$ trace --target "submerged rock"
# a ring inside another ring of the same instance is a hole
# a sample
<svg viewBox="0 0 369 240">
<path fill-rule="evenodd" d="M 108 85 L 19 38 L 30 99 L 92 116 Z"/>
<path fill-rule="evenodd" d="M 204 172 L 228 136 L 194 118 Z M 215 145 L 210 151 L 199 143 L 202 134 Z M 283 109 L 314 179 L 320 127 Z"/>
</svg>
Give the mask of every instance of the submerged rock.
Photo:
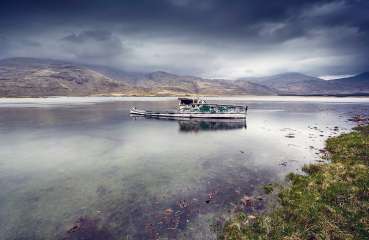
<svg viewBox="0 0 369 240">
<path fill-rule="evenodd" d="M 295 135 L 292 133 L 287 134 L 285 137 L 288 138 L 295 138 Z"/>
<path fill-rule="evenodd" d="M 84 217 L 81 217 L 75 222 L 71 228 L 67 230 L 66 234 L 63 240 L 78 240 L 82 239 L 95 240 L 100 240 L 102 239 L 107 240 L 114 239 L 112 235 L 107 229 L 103 227 L 99 227 L 98 224 L 99 220 L 97 219 L 92 219 Z"/>
<path fill-rule="evenodd" d="M 168 208 L 164 210 L 164 214 L 167 216 L 169 216 L 173 214 L 173 210 L 170 208 Z"/>
<path fill-rule="evenodd" d="M 252 205 L 253 199 L 252 197 L 246 195 L 242 197 L 240 201 L 242 205 L 247 206 L 245 207 L 250 207 Z"/>
</svg>

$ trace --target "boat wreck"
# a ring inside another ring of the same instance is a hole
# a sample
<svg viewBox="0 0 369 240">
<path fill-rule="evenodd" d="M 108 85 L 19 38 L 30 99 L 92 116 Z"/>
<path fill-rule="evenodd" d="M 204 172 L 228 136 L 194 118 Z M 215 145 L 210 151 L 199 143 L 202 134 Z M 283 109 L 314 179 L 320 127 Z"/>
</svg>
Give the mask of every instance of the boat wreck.
<svg viewBox="0 0 369 240">
<path fill-rule="evenodd" d="M 130 115 L 136 115 L 155 118 L 175 118 L 173 119 L 182 118 L 200 118 L 233 119 L 245 119 L 246 117 L 248 107 L 243 105 L 214 104 L 210 103 L 206 103 L 206 101 L 202 99 L 196 98 L 178 98 L 179 104 L 176 110 L 172 111 L 165 111 L 161 112 L 142 110 L 138 109 L 134 107 L 130 109 Z"/>
</svg>

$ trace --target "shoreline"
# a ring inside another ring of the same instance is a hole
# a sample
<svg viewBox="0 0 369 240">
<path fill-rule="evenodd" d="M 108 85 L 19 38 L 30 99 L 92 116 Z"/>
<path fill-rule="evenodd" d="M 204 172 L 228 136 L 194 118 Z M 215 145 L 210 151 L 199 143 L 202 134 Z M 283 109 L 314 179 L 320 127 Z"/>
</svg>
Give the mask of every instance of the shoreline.
<svg viewBox="0 0 369 240">
<path fill-rule="evenodd" d="M 308 164 L 303 167 L 304 175 L 292 173 L 286 176 L 290 184 L 282 187 L 275 193 L 279 203 L 272 207 L 265 213 L 255 216 L 241 212 L 233 215 L 226 223 L 220 234 L 218 239 L 227 240 L 250 239 L 288 239 L 292 240 L 303 239 L 365 239 L 369 234 L 369 215 L 367 211 L 369 206 L 369 117 L 363 120 L 364 125 L 357 125 L 351 132 L 327 139 L 325 153 L 329 162 Z M 267 185 L 264 189 L 266 193 L 276 192 L 272 185 Z"/>
<path fill-rule="evenodd" d="M 327 102 L 348 103 L 352 102 L 356 103 L 358 102 L 369 103 L 369 96 L 336 97 L 332 96 L 270 96 L 248 95 L 234 95 L 232 96 L 202 96 L 200 97 L 206 100 L 210 100 L 239 101 L 248 101 L 271 102 Z M 49 96 L 45 97 L 0 97 L 0 103 L 34 102 L 53 101 L 57 102 L 58 101 L 66 100 L 67 103 L 72 101 L 75 102 L 81 101 L 80 102 L 96 101 L 98 102 L 113 101 L 131 101 L 154 100 L 156 101 L 177 100 L 177 98 L 182 96 Z"/>
<path fill-rule="evenodd" d="M 138 95 L 132 94 L 134 95 L 114 94 L 104 94 L 82 95 L 56 95 L 34 96 L 0 96 L 0 99 L 11 99 L 36 98 L 34 99 L 41 98 L 49 98 L 72 97 L 199 97 L 197 96 L 206 97 L 308 97 L 325 97 L 330 98 L 328 97 L 339 98 L 353 97 L 362 98 L 369 98 L 369 93 L 367 94 L 329 94 L 299 95 L 291 94 L 269 95 L 255 95 L 251 94 L 243 95 L 212 95 L 190 94 L 174 94 L 164 95 L 158 94 Z"/>
</svg>

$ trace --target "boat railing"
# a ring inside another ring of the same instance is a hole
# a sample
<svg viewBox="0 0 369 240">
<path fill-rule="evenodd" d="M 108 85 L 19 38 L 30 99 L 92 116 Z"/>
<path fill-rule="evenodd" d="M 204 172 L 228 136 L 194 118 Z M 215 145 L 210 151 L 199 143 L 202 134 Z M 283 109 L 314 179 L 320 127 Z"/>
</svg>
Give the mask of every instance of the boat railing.
<svg viewBox="0 0 369 240">
<path fill-rule="evenodd" d="M 241 105 L 224 104 L 220 104 L 208 103 L 194 103 L 189 105 L 190 106 L 199 106 L 204 105 L 216 107 L 222 106 L 220 107 L 240 108 L 243 108 L 247 110 L 247 106 Z M 181 105 L 179 106 L 188 106 L 185 104 Z"/>
</svg>

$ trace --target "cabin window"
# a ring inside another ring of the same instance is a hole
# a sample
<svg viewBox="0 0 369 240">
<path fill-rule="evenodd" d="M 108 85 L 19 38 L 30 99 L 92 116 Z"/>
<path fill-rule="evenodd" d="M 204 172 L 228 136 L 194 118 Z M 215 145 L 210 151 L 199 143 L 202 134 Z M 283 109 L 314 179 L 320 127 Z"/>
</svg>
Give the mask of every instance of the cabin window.
<svg viewBox="0 0 369 240">
<path fill-rule="evenodd" d="M 181 99 L 180 102 L 182 105 L 189 105 L 193 104 L 193 100 L 191 99 Z"/>
</svg>

